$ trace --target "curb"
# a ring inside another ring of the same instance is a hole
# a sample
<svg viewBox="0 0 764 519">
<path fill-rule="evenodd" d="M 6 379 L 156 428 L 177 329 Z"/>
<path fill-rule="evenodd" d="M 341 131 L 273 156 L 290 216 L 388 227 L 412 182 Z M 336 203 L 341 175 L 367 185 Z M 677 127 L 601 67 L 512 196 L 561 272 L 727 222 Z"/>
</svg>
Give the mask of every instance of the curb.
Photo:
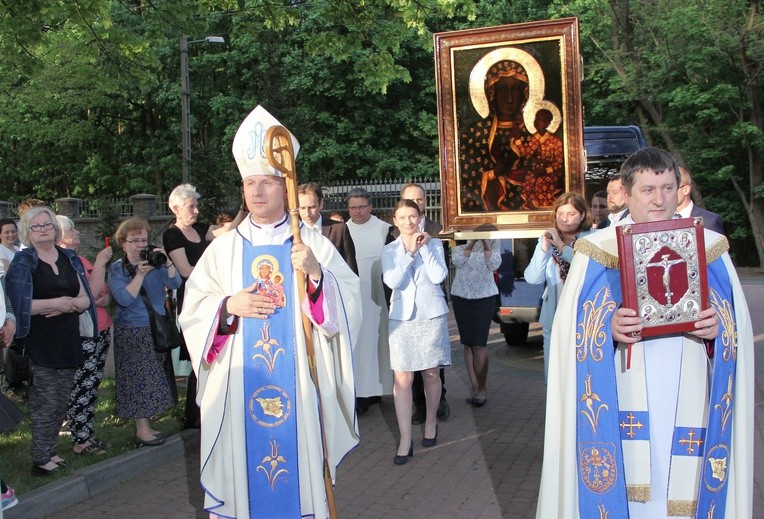
<svg viewBox="0 0 764 519">
<path fill-rule="evenodd" d="M 4 512 L 3 518 L 34 519 L 51 515 L 67 507 L 87 499 L 116 485 L 129 478 L 185 455 L 187 447 L 199 446 L 199 430 L 188 430 L 169 437 L 162 447 L 143 447 L 83 468 L 64 478 L 19 496 L 19 503 L 15 507 Z"/>
</svg>

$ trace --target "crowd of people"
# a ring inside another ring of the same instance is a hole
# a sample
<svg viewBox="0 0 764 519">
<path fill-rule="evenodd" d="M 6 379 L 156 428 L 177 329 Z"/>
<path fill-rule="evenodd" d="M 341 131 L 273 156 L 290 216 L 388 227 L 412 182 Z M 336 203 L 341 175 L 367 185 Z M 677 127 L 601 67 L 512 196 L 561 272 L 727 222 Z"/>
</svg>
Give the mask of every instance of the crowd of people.
<svg viewBox="0 0 764 519">
<path fill-rule="evenodd" d="M 406 465 L 416 452 L 413 425 L 421 425 L 421 447 L 437 445 L 439 424 L 450 417 L 444 368 L 452 364 L 448 324 L 449 300 L 454 312 L 469 382 L 467 405 L 478 410 L 488 404 L 488 337 L 498 292 L 494 276 L 502 261 L 498 240 L 477 238 L 450 244 L 439 238 L 440 225 L 426 217 L 426 192 L 420 184 L 403 185 L 389 224 L 373 214 L 373 198 L 364 188 L 351 189 L 346 198 L 348 221 L 325 214 L 323 192 L 318 184 L 291 185 L 278 169 L 246 158 L 252 125 L 273 125 L 270 114 L 254 111 L 238 131 L 233 147 L 243 186 L 243 211 L 218 225 L 199 222 L 198 193 L 189 183 L 176 187 L 168 199 L 176 220 L 162 233 L 163 248 L 152 245 L 150 223 L 140 218 L 125 219 L 114 232 L 114 244 L 98 252 L 92 262 L 77 253 L 81 241 L 74 222 L 39 203 L 25 209 L 18 222 L 0 219 L 0 251 L 6 312 L 0 338 L 7 347 L 13 338 L 24 343 L 32 363 L 27 397 L 32 428 L 31 475 L 47 476 L 67 467 L 58 450 L 58 431 L 67 424 L 76 456 L 105 454 L 110 446 L 96 435 L 95 408 L 109 345 L 114 345 L 117 417 L 134 421 L 136 447 L 162 446 L 168 434 L 152 427 L 151 420 L 175 405 L 178 398 L 170 354 L 158 350 L 155 315 L 164 316 L 175 292 L 182 339 L 180 356 L 194 366 L 187 385 L 184 426 L 201 428 L 201 481 L 210 517 L 264 516 L 286 507 L 304 516 L 329 517 L 332 504 L 331 491 L 338 463 L 360 440 L 359 418 L 392 393 L 398 427 L 393 464 Z M 666 153 L 649 147 L 627 159 L 621 174 L 588 201 L 578 192 L 566 192 L 553 201 L 551 225 L 543 231 L 523 276 L 529 283 L 544 284 L 540 321 L 543 327 L 544 375 L 548 390 L 544 463 L 538 517 L 587 517 L 613 509 L 611 517 L 663 517 L 688 499 L 697 510 L 720 503 L 731 517 L 750 508 L 750 469 L 745 450 L 750 441 L 750 321 L 740 287 L 725 251 L 721 218 L 691 203 L 692 176 Z M 694 331 L 642 338 L 642 318 L 621 305 L 614 236 L 617 225 L 672 219 L 676 214 L 705 218 L 712 306 L 699 312 Z M 677 410 L 687 411 L 682 420 L 708 432 L 728 470 L 711 485 L 703 460 L 677 462 L 671 445 Z M 602 407 L 638 414 L 650 423 L 647 450 L 618 434 L 619 414 L 602 413 L 603 436 L 597 436 Z M 731 430 L 710 431 L 708 397 L 691 402 L 683 396 L 689 390 L 736 400 Z M 285 200 L 288 189 L 297 189 L 300 223 L 288 214 Z M 737 371 L 720 342 L 720 334 L 736 339 Z M 682 364 L 691 362 L 708 370 L 700 374 L 683 371 Z M 3 504 L 14 502 L 13 489 L 3 483 Z M 714 489 L 739 485 L 721 502 Z M 626 349 L 636 364 L 621 367 Z M 446 290 L 450 266 L 456 275 Z"/>
</svg>

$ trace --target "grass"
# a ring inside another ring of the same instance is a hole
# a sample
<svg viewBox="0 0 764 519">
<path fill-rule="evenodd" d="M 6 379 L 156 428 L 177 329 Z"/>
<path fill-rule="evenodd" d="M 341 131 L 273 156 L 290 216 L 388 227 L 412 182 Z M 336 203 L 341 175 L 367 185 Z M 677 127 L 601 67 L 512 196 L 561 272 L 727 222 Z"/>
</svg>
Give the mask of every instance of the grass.
<svg viewBox="0 0 764 519">
<path fill-rule="evenodd" d="M 72 450 L 71 435 L 67 432 L 59 433 L 58 454 L 67 461 L 67 467 L 48 477 L 31 477 L 30 470 L 32 465 L 30 448 L 31 442 L 31 430 L 25 390 L 13 393 L 9 391 L 5 394 L 24 411 L 26 417 L 15 429 L 0 436 L 0 468 L 3 480 L 19 494 L 25 493 L 69 475 L 85 467 L 136 449 L 133 442 L 135 430 L 133 421 L 120 419 L 115 414 L 115 382 L 113 378 L 104 378 L 100 387 L 96 410 L 95 428 L 96 436 L 110 445 L 108 452 L 103 455 L 76 456 Z M 178 380 L 179 404 L 151 420 L 152 428 L 174 434 L 180 430 L 185 402 L 185 376 Z"/>
</svg>

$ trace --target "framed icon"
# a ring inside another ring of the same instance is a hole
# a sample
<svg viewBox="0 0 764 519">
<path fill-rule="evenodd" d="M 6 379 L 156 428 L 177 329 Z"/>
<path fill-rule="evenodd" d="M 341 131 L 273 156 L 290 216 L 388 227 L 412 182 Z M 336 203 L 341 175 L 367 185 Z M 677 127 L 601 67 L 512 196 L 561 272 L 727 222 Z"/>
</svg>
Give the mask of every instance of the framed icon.
<svg viewBox="0 0 764 519">
<path fill-rule="evenodd" d="M 510 230 L 520 236 L 549 227 L 553 220 L 553 208 L 556 198 L 567 191 L 583 192 L 585 161 L 583 141 L 581 82 L 582 72 L 578 46 L 578 23 L 576 18 L 561 19 L 440 33 L 434 34 L 439 125 L 439 146 L 444 228 L 448 230 L 472 232 Z"/>
</svg>

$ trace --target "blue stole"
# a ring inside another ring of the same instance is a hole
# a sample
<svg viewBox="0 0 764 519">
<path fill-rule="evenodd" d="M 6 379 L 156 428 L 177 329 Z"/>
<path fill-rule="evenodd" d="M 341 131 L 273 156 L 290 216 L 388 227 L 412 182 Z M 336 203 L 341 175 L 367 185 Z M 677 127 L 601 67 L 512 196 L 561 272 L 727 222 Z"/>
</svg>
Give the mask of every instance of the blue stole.
<svg viewBox="0 0 764 519">
<path fill-rule="evenodd" d="M 698 500 L 697 518 L 713 517 L 717 519 L 724 518 L 727 493 L 728 473 L 731 461 L 732 418 L 734 403 L 737 344 L 738 339 L 731 282 L 726 267 L 721 259 L 717 259 L 708 267 L 709 300 L 716 309 L 719 317 L 719 334 L 715 341 L 708 423 L 703 451 L 703 463 Z"/>
<path fill-rule="evenodd" d="M 244 384 L 246 451 L 248 475 L 249 517 L 301 518 L 300 500 L 296 395 L 296 368 L 293 288 L 293 275 L 291 265 L 291 239 L 283 245 L 251 246 L 245 239 L 243 250 L 243 287 L 258 283 L 256 293 L 270 297 L 278 307 L 267 319 L 243 318 L 243 370 Z"/>
<path fill-rule="evenodd" d="M 604 266 L 590 258 L 582 290 L 577 307 L 576 353 L 577 365 L 577 444 L 579 517 L 629 517 L 621 440 L 623 433 L 619 424 L 636 420 L 627 410 L 619 411 L 614 365 L 614 345 L 610 328 L 611 319 L 622 300 L 619 272 Z M 737 346 L 737 333 L 731 283 L 723 261 L 720 257 L 708 266 L 709 300 L 718 312 L 720 327 L 715 343 L 708 423 L 704 442 L 700 447 L 704 461 L 698 491 L 697 518 L 713 517 L 717 519 L 724 517 L 731 454 L 730 450 Z M 648 427 L 638 431 L 640 439 L 649 434 Z M 647 416 L 638 416 L 642 423 L 648 425 Z M 674 440 L 681 438 L 675 430 Z"/>
</svg>

